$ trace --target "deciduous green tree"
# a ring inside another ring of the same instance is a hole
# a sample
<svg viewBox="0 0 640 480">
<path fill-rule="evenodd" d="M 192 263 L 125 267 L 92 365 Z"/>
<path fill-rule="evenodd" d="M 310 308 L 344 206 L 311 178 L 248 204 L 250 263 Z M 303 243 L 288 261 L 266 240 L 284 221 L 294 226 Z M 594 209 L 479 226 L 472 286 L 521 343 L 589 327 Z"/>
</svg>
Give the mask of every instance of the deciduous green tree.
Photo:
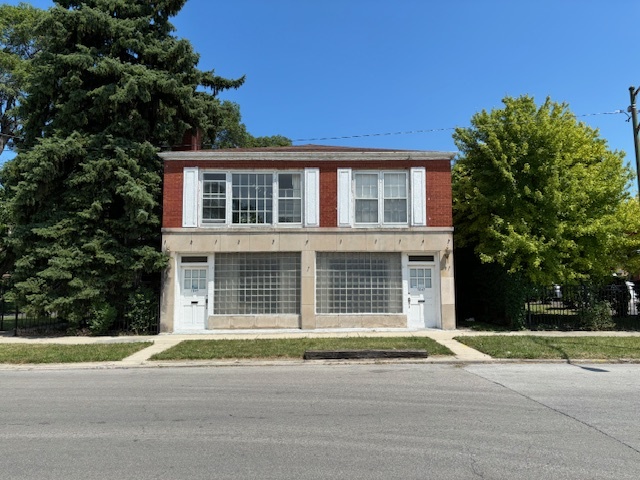
<svg viewBox="0 0 640 480">
<path fill-rule="evenodd" d="M 622 273 L 636 278 L 640 273 L 640 205 L 638 197 L 634 197 L 629 199 L 622 203 L 618 220 L 621 224 L 625 234 L 614 238 L 613 257 L 616 259 L 618 268 Z"/>
<path fill-rule="evenodd" d="M 220 106 L 222 113 L 218 118 L 218 122 L 208 136 L 204 138 L 204 144 L 213 148 L 238 148 L 269 147 L 288 146 L 292 144 L 291 140 L 283 136 L 279 135 L 256 137 L 247 132 L 246 126 L 242 123 L 240 109 L 238 104 L 228 101 L 223 101 Z"/>
<path fill-rule="evenodd" d="M 179 144 L 185 131 L 198 128 L 213 138 L 223 112 L 217 94 L 226 89 L 239 87 L 244 79 L 231 80 L 197 69 L 198 57 L 188 41 L 174 37 L 170 18 L 178 13 L 187 0 L 59 0 L 44 16 L 34 32 L 43 38 L 42 50 L 31 60 L 27 94 L 20 106 L 23 139 L 17 157 L 3 168 L 2 180 L 9 194 L 12 225 L 11 246 L 17 257 L 13 273 L 18 297 L 35 314 L 55 313 L 78 324 L 89 322 L 98 332 L 128 309 L 126 298 L 139 289 L 145 276 L 159 273 L 166 263 L 159 249 L 160 228 L 159 213 L 162 164 L 157 155 L 158 146 Z"/>
<path fill-rule="evenodd" d="M 623 161 L 624 153 L 610 150 L 597 131 L 578 121 L 565 104 L 558 104 L 548 99 L 539 107 L 530 96 L 503 99 L 504 108 L 479 112 L 471 118 L 471 128 L 457 128 L 453 137 L 461 154 L 453 169 L 454 211 L 457 245 L 471 247 L 482 262 L 499 264 L 509 272 L 527 281 L 539 284 L 558 283 L 608 275 L 619 266 L 618 241 L 628 233 L 622 214 L 623 203 L 629 199 L 627 188 L 632 175 Z"/>
</svg>

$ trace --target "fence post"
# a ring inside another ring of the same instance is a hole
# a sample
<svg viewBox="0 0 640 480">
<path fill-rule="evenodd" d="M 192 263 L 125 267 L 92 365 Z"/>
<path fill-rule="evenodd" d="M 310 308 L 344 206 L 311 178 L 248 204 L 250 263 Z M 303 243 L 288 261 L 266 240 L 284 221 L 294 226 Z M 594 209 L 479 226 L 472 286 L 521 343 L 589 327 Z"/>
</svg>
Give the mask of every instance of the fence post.
<svg viewBox="0 0 640 480">
<path fill-rule="evenodd" d="M 4 324 L 5 304 L 5 298 L 4 283 L 0 283 L 0 331 L 4 331 Z"/>
<path fill-rule="evenodd" d="M 15 308 L 15 317 L 14 332 L 14 336 L 18 336 L 18 324 L 19 314 L 19 310 L 17 302 L 16 301 Z"/>
<path fill-rule="evenodd" d="M 531 293 L 528 289 L 527 291 L 526 300 L 526 322 L 525 326 L 530 329 L 531 319 Z"/>
</svg>

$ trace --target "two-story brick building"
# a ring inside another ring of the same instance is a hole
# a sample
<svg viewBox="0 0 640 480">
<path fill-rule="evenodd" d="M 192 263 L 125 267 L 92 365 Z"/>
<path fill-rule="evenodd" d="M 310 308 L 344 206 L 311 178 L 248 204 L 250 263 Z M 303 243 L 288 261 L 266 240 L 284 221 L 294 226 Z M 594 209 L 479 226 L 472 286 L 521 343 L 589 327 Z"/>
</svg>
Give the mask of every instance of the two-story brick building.
<svg viewBox="0 0 640 480">
<path fill-rule="evenodd" d="M 287 329 L 368 328 L 455 328 L 451 170 L 452 153 L 425 151 L 400 151 L 307 145 L 295 147 L 167 152 L 160 154 L 164 161 L 163 249 L 171 258 L 164 278 L 160 330 L 167 332 L 270 328 Z"/>
</svg>

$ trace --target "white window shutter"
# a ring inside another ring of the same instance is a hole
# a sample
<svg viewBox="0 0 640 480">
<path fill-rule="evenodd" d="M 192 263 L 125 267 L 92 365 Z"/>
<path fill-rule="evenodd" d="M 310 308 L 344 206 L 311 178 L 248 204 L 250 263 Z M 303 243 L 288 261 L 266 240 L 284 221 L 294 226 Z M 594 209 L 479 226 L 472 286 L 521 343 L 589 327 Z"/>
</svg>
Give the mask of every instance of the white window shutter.
<svg viewBox="0 0 640 480">
<path fill-rule="evenodd" d="M 304 171 L 304 225 L 308 227 L 315 227 L 319 226 L 319 168 L 306 168 Z"/>
<path fill-rule="evenodd" d="M 351 169 L 338 169 L 337 173 L 338 177 L 338 225 L 339 227 L 351 226 L 352 220 L 352 204 Z"/>
<path fill-rule="evenodd" d="M 198 227 L 198 180 L 199 176 L 197 167 L 185 167 L 183 170 L 183 200 L 182 223 L 182 227 Z"/>
<path fill-rule="evenodd" d="M 411 224 L 414 226 L 427 226 L 426 211 L 426 169 L 423 167 L 417 167 L 415 168 L 411 168 L 410 176 L 411 180 Z"/>
</svg>

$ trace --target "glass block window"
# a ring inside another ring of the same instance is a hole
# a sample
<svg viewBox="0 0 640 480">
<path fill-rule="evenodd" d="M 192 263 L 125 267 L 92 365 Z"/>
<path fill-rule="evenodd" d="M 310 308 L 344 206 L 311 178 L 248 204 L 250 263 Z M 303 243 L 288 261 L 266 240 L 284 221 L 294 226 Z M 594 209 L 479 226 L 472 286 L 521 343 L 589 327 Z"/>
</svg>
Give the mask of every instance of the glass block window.
<svg viewBox="0 0 640 480">
<path fill-rule="evenodd" d="M 300 314 L 300 286 L 301 270 L 299 253 L 222 253 L 215 256 L 214 290 L 214 314 L 225 315 L 264 314 Z"/>
<path fill-rule="evenodd" d="M 222 173 L 204 173 L 203 179 L 202 214 L 202 219 L 204 223 L 224 223 L 226 218 L 226 174 Z"/>
<path fill-rule="evenodd" d="M 183 291 L 192 291 L 205 290 L 207 287 L 207 268 L 193 268 L 191 269 L 184 269 L 183 284 Z"/>
<path fill-rule="evenodd" d="M 232 174 L 232 223 L 237 224 L 268 224 L 272 223 L 273 213 L 273 174 L 244 173 Z"/>
<path fill-rule="evenodd" d="M 329 253 L 319 252 L 317 256 L 316 277 L 316 291 L 317 313 L 323 314 L 352 313 L 402 313 L 402 281 L 401 258 L 400 253 Z"/>
<path fill-rule="evenodd" d="M 278 175 L 278 223 L 302 223 L 302 190 L 301 185 L 302 177 L 300 173 L 286 173 Z"/>
</svg>

